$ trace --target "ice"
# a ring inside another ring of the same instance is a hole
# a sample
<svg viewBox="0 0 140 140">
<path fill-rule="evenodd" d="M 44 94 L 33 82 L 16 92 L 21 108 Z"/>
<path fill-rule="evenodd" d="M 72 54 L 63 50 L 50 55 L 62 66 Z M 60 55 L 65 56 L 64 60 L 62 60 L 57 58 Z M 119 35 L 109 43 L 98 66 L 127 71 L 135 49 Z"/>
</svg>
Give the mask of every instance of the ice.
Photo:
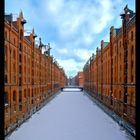
<svg viewBox="0 0 140 140">
<path fill-rule="evenodd" d="M 52 100 L 38 112 L 33 115 L 29 120 L 22 125 L 15 131 L 11 134 L 7 140 L 135 140 L 135 138 L 134 138 L 128 134 L 125 130 L 121 130 L 121 127 L 111 118 L 103 111 L 83 92 L 65 92 L 67 91 L 59 93 L 53 100 Z"/>
</svg>

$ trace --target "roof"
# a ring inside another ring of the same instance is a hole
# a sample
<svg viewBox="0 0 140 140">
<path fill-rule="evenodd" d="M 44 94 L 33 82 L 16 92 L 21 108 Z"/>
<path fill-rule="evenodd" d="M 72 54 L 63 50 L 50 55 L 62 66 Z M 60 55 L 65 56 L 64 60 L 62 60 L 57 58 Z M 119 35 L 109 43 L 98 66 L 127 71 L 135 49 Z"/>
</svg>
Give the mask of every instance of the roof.
<svg viewBox="0 0 140 140">
<path fill-rule="evenodd" d="M 12 22 L 13 21 L 13 17 L 12 14 L 8 14 L 10 15 L 5 15 L 5 20 L 9 21 L 7 22 Z"/>
<path fill-rule="evenodd" d="M 134 13 L 132 17 L 131 17 L 127 23 L 127 26 L 131 26 L 133 22 L 134 23 L 136 19 L 136 14 Z"/>
<path fill-rule="evenodd" d="M 30 40 L 29 36 L 24 36 L 24 39 L 29 43 L 31 43 Z"/>
</svg>

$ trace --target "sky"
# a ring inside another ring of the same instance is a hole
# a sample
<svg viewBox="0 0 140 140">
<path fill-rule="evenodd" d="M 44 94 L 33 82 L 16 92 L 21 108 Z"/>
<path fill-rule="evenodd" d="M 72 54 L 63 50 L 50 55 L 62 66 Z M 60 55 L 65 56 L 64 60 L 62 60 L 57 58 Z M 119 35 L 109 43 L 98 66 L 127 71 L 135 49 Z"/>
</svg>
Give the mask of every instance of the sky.
<svg viewBox="0 0 140 140">
<path fill-rule="evenodd" d="M 35 32 L 38 36 L 35 42 L 38 42 L 40 36 L 44 45 L 50 43 L 51 49 L 51 53 L 61 67 L 63 67 L 67 76 L 72 77 L 76 75 L 78 71 L 82 71 L 85 64 L 94 52 L 95 55 L 97 46 L 100 48 L 100 44 L 101 40 L 109 42 L 109 31 L 111 26 L 117 28 L 121 27 L 121 19 L 119 15 L 123 10 L 127 3 L 128 7 L 135 12 L 135 0 L 75 0 L 22 0 L 24 1 L 18 0 L 5 0 L 5 13 L 8 14 L 12 13 L 14 18 L 18 17 L 20 11 L 22 10 L 24 17 L 27 22 L 25 25 L 25 34 L 27 34 L 34 28 Z"/>
<path fill-rule="evenodd" d="M 78 89 L 72 89 L 71 87 L 71 92 L 69 89 L 65 89 L 64 91 L 59 94 L 57 94 L 53 100 L 49 101 L 43 108 L 31 116 L 31 118 L 25 122 L 10 135 L 6 140 L 42 140 L 46 139 L 49 140 L 135 140 L 135 138 L 131 136 L 108 115 L 100 108 L 96 104 L 93 99 L 92 101 L 87 95 L 87 93 L 78 91 Z"/>
</svg>

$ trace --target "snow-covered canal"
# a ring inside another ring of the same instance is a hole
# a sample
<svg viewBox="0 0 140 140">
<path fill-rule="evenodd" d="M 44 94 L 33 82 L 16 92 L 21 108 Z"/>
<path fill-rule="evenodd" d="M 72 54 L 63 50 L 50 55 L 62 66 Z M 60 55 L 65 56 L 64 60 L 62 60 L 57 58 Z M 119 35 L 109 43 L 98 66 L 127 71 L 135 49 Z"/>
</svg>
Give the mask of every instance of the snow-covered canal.
<svg viewBox="0 0 140 140">
<path fill-rule="evenodd" d="M 113 120 L 94 103 L 84 92 L 72 91 L 73 92 L 67 91 L 63 91 L 54 98 L 45 106 L 39 111 L 32 116 L 28 121 L 23 124 L 6 139 L 9 140 L 134 140 L 134 138 L 127 133 Z"/>
</svg>

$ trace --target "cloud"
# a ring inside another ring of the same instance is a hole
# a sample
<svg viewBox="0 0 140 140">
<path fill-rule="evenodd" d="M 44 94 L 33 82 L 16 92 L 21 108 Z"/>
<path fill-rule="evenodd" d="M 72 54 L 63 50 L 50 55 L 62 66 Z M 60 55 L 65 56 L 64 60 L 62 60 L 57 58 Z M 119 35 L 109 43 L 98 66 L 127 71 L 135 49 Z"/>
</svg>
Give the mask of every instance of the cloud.
<svg viewBox="0 0 140 140">
<path fill-rule="evenodd" d="M 91 51 L 89 51 L 86 49 L 74 49 L 74 55 L 78 56 L 81 60 L 86 61 L 88 58 L 89 60 L 90 54 L 91 56 Z"/>
<path fill-rule="evenodd" d="M 65 48 L 61 49 L 60 49 L 57 51 L 61 54 L 68 54 L 68 50 Z"/>
<path fill-rule="evenodd" d="M 71 75 L 71 71 L 75 76 L 77 73 L 77 71 L 82 70 L 84 63 L 85 62 L 77 63 L 78 62 L 74 60 L 76 59 L 64 59 L 66 60 L 57 59 L 58 63 L 63 67 L 67 75 Z"/>
<path fill-rule="evenodd" d="M 126 2 L 122 0 L 114 0 L 116 1 L 108 0 L 85 0 L 87 1 L 79 0 L 41 0 L 41 2 L 37 0 L 31 0 L 19 1 L 15 0 L 11 1 L 9 0 L 5 0 L 5 9 L 11 12 L 15 13 L 19 13 L 21 8 L 27 21 L 27 24 L 25 24 L 25 29 L 30 29 L 31 30 L 34 26 L 35 32 L 38 36 L 42 38 L 42 42 L 46 45 L 49 41 L 52 48 L 51 53 L 65 68 L 67 74 L 72 75 L 81 70 L 84 65 L 91 55 L 91 54 L 96 52 L 96 46 L 100 47 L 100 42 L 103 38 L 105 42 L 109 37 L 109 30 L 111 26 L 121 26 L 121 21 L 119 15 L 121 9 L 125 6 Z M 128 1 L 131 4 L 132 6 L 132 2 Z"/>
</svg>

